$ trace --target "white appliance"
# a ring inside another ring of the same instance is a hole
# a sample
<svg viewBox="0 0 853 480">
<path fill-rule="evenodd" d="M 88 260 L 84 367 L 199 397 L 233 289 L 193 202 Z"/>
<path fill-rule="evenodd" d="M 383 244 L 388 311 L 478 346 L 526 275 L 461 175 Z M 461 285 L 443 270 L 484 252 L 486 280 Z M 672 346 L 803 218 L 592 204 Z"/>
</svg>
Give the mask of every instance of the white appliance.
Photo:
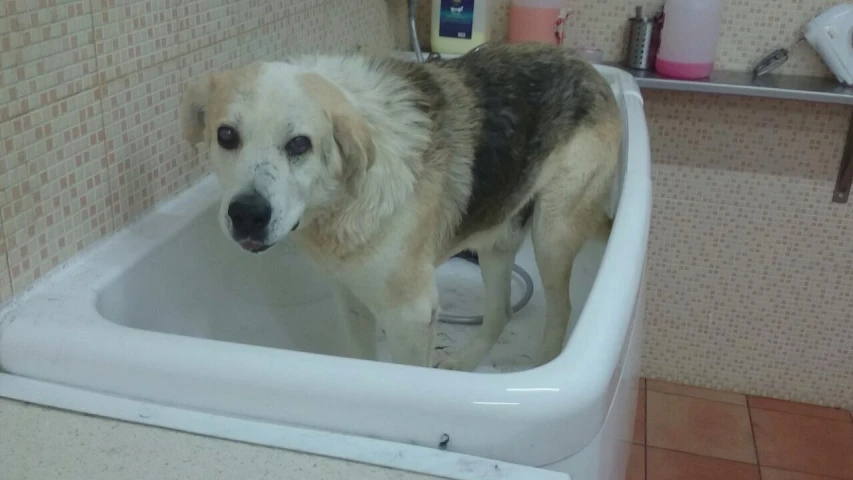
<svg viewBox="0 0 853 480">
<path fill-rule="evenodd" d="M 804 34 L 806 39 L 822 57 L 824 61 L 839 81 L 847 85 L 853 85 L 853 4 L 841 4 L 830 8 L 815 17 L 806 25 Z"/>
</svg>

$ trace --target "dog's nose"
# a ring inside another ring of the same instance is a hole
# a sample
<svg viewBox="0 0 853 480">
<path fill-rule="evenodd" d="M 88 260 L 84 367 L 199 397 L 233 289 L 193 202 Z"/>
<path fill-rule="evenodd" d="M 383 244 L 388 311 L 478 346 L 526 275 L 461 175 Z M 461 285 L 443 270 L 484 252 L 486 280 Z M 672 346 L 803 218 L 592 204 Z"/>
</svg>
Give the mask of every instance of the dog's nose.
<svg viewBox="0 0 853 480">
<path fill-rule="evenodd" d="M 258 240 L 262 240 L 266 228 L 270 221 L 272 214 L 272 208 L 269 202 L 263 197 L 257 193 L 251 193 L 236 197 L 230 204 L 227 213 L 231 220 L 234 235 L 238 238 L 250 238 Z"/>
</svg>

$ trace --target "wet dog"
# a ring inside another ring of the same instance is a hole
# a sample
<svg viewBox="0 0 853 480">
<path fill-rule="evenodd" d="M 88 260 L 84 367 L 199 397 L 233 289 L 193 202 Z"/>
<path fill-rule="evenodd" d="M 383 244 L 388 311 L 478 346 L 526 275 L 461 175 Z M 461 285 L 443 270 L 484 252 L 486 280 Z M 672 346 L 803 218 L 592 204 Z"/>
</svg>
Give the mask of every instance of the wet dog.
<svg viewBox="0 0 853 480">
<path fill-rule="evenodd" d="M 434 268 L 464 249 L 478 252 L 486 296 L 483 325 L 471 343 L 436 366 L 471 371 L 498 339 L 509 319 L 511 268 L 522 239 L 530 231 L 548 308 L 540 364 L 549 361 L 561 352 L 570 315 L 569 284 L 573 259 L 587 239 L 609 225 L 605 210 L 615 172 L 621 140 L 621 116 L 608 82 L 588 62 L 561 48 L 534 44 L 486 47 L 456 59 L 424 64 L 356 56 L 300 56 L 273 63 L 260 63 L 199 78 L 184 94 L 181 109 L 183 135 L 190 143 L 205 143 L 223 190 L 220 219 L 224 232 L 248 252 L 261 252 L 289 235 L 333 282 L 340 309 L 339 327 L 349 341 L 347 356 L 374 359 L 377 325 L 386 331 L 393 362 L 432 367 L 433 338 L 438 312 L 438 295 L 433 276 Z"/>
</svg>

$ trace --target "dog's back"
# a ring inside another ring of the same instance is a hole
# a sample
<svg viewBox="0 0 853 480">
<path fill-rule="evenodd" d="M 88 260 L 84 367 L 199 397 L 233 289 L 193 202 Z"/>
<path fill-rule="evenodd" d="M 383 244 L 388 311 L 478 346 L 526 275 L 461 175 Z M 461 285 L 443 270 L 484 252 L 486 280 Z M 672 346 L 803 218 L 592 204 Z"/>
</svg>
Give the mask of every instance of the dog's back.
<svg viewBox="0 0 853 480">
<path fill-rule="evenodd" d="M 450 162 L 440 167 L 453 171 L 444 189 L 451 198 L 464 199 L 460 217 L 451 236 L 458 242 L 504 223 L 510 217 L 522 224 L 526 223 L 535 208 L 536 185 L 550 156 L 575 138 L 578 131 L 604 124 L 612 130 L 618 122 L 618 109 L 608 83 L 588 62 L 561 48 L 536 44 L 489 46 L 455 59 L 431 64 L 406 66 L 404 75 L 422 94 L 424 108 L 433 120 L 433 145 L 425 157 L 424 162 Z M 616 166 L 611 154 L 597 159 L 602 169 L 611 170 Z"/>
</svg>

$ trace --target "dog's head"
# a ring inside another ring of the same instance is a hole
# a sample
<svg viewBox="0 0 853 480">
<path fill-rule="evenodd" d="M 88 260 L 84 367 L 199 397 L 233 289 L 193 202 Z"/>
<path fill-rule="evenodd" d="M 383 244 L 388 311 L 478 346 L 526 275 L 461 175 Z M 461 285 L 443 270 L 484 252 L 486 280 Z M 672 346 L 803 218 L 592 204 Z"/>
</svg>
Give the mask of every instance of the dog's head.
<svg viewBox="0 0 853 480">
<path fill-rule="evenodd" d="M 190 86 L 182 98 L 181 117 L 184 138 L 194 144 L 205 143 L 223 191 L 220 214 L 223 230 L 245 249 L 254 252 L 265 250 L 299 227 L 305 216 L 337 201 L 344 195 L 357 193 L 374 158 L 374 148 L 369 125 L 338 87 L 322 76 L 287 63 L 266 63 L 206 76 Z"/>
</svg>

